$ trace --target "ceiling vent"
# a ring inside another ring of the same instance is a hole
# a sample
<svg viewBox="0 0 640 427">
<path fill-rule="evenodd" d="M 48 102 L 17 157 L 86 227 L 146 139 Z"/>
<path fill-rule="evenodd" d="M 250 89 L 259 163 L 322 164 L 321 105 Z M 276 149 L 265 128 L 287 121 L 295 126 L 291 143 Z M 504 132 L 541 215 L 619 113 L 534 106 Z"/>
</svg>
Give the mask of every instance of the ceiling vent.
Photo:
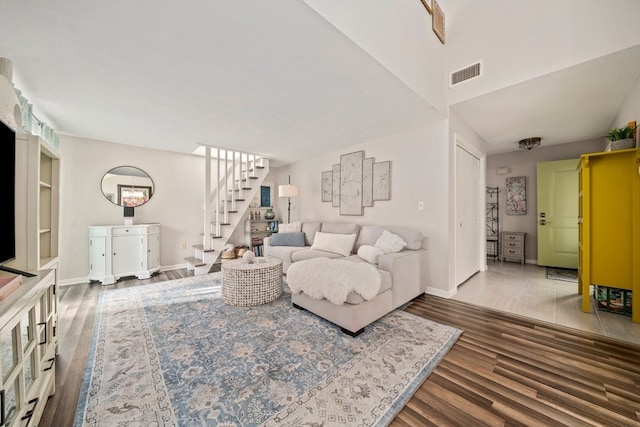
<svg viewBox="0 0 640 427">
<path fill-rule="evenodd" d="M 461 83 L 481 76 L 481 61 L 472 65 L 459 70 L 455 71 L 450 74 L 450 87 L 454 86 Z"/>
</svg>

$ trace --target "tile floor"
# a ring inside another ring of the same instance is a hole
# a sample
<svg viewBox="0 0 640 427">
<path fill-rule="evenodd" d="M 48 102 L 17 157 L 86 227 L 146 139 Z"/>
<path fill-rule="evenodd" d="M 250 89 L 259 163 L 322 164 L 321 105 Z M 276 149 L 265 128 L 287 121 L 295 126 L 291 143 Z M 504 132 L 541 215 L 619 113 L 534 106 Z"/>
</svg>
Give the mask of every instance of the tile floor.
<svg viewBox="0 0 640 427">
<path fill-rule="evenodd" d="M 640 344 L 640 324 L 632 323 L 631 317 L 599 310 L 593 304 L 591 313 L 584 313 L 581 309 L 581 300 L 582 296 L 578 294 L 577 283 L 559 280 L 546 279 L 546 267 L 488 260 L 488 271 L 477 273 L 458 287 L 458 292 L 452 299 L 538 319 L 564 326 L 590 332 L 625 341 Z"/>
</svg>

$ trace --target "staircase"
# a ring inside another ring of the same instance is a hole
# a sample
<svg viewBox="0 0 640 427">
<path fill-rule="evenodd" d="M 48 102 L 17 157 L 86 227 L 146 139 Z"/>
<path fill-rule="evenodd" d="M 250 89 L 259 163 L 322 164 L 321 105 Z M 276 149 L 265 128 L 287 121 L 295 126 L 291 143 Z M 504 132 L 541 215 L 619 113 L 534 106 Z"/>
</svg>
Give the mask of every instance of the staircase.
<svg viewBox="0 0 640 427">
<path fill-rule="evenodd" d="M 257 154 L 205 146 L 205 185 L 203 210 L 204 228 L 202 244 L 193 245 L 194 256 L 185 258 L 187 271 L 194 271 L 194 275 L 207 274 L 218 259 L 230 238 L 238 226 L 244 226 L 243 219 L 251 202 L 259 191 L 260 187 L 269 171 L 269 160 Z M 215 174 L 212 178 L 212 167 L 215 163 Z"/>
</svg>

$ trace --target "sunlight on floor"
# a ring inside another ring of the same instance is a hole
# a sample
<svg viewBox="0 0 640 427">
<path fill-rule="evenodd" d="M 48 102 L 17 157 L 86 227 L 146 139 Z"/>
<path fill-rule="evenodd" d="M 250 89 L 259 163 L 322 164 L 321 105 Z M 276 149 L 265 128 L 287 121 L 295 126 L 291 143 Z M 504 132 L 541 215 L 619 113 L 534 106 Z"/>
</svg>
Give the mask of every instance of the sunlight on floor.
<svg viewBox="0 0 640 427">
<path fill-rule="evenodd" d="M 591 313 L 583 313 L 581 309 L 582 296 L 578 294 L 578 283 L 546 279 L 546 268 L 535 265 L 522 265 L 518 263 L 488 261 L 488 271 L 477 273 L 457 288 L 458 292 L 452 299 L 537 319 L 634 343 L 640 344 L 640 324 L 632 323 L 629 316 L 598 310 L 593 302 Z"/>
</svg>

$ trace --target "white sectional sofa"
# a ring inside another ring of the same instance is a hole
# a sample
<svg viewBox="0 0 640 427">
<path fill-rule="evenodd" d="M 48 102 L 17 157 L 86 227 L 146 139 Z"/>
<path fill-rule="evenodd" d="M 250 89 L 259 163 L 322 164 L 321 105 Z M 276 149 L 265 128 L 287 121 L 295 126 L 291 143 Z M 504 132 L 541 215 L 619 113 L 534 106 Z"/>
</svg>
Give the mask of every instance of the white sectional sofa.
<svg viewBox="0 0 640 427">
<path fill-rule="evenodd" d="M 283 272 L 287 272 L 294 263 L 320 258 L 349 261 L 355 263 L 370 263 L 378 270 L 381 281 L 379 291 L 373 299 L 366 300 L 354 292 L 349 294 L 344 304 L 336 304 L 325 298 L 319 299 L 310 296 L 303 292 L 298 293 L 292 292 L 292 302 L 296 307 L 305 309 L 341 327 L 344 332 L 354 336 L 362 332 L 365 326 L 424 293 L 427 285 L 427 239 L 419 232 L 410 228 L 395 226 L 375 226 L 346 223 L 314 222 L 301 222 L 300 233 L 287 233 L 264 239 L 264 253 L 266 257 L 275 257 L 283 260 Z M 371 259 L 364 250 L 375 246 L 385 231 L 405 241 L 406 246 L 397 252 L 383 254 Z M 344 242 L 347 235 L 354 235 L 355 239 L 351 248 L 345 248 Z M 331 238 L 339 243 L 332 247 Z M 323 244 L 319 245 L 317 239 L 322 239 Z M 279 240 L 282 245 L 277 245 Z"/>
</svg>

